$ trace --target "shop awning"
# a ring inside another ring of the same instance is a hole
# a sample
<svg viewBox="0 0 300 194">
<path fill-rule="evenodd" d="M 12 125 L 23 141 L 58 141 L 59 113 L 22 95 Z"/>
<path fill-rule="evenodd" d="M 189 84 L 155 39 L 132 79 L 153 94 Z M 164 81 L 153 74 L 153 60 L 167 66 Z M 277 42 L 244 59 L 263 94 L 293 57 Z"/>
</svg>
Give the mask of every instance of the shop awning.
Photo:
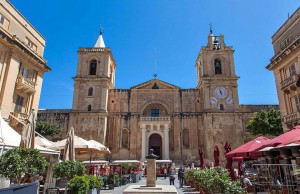
<svg viewBox="0 0 300 194">
<path fill-rule="evenodd" d="M 267 138 L 263 136 L 260 136 L 244 144 L 229 152 L 225 155 L 227 157 L 225 158 L 240 157 L 249 158 L 253 157 L 257 157 L 261 155 L 262 155 L 262 153 L 257 151 L 259 150 L 267 145 L 270 140 L 270 139 Z"/>
<path fill-rule="evenodd" d="M 297 125 L 297 126 L 281 135 L 272 139 L 269 143 L 268 141 L 268 146 L 272 146 L 274 147 L 280 145 L 285 145 L 296 142 L 300 141 L 300 125 Z"/>
</svg>

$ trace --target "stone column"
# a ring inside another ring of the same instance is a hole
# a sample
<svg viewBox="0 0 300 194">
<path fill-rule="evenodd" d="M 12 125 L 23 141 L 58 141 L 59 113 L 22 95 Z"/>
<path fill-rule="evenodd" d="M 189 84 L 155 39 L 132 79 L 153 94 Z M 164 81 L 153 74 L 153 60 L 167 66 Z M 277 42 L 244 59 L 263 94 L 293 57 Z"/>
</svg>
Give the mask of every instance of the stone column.
<svg viewBox="0 0 300 194">
<path fill-rule="evenodd" d="M 164 141 L 165 139 L 164 144 L 164 159 L 167 160 L 169 159 L 169 127 L 168 129 L 169 125 L 170 124 L 165 124 L 164 129 Z"/>
<path fill-rule="evenodd" d="M 156 187 L 156 160 L 157 156 L 153 154 L 153 149 L 150 149 L 150 154 L 146 156 L 147 160 L 147 181 L 146 186 L 149 187 Z M 151 191 L 150 193 L 152 193 Z"/>
<path fill-rule="evenodd" d="M 146 153 L 146 126 L 145 124 L 141 124 L 142 130 L 141 128 L 142 134 L 142 152 L 141 161 L 145 161 Z"/>
<path fill-rule="evenodd" d="M 149 187 L 155 187 L 156 185 L 156 159 L 147 159 L 147 181 L 146 186 Z"/>
</svg>

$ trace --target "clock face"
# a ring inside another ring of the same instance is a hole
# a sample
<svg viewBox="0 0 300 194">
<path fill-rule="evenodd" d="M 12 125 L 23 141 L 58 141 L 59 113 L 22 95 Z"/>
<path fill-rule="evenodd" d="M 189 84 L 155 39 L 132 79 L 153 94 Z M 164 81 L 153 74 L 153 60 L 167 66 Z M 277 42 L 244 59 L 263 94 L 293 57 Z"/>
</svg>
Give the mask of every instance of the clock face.
<svg viewBox="0 0 300 194">
<path fill-rule="evenodd" d="M 231 105 L 233 102 L 233 100 L 231 96 L 230 96 L 226 99 L 226 103 Z"/>
<path fill-rule="evenodd" d="M 227 95 L 227 90 L 223 87 L 217 87 L 215 90 L 215 94 L 217 98 L 221 98 L 224 99 Z"/>
<path fill-rule="evenodd" d="M 213 104 L 213 105 L 218 103 L 218 101 L 216 97 L 211 97 L 210 100 L 211 104 Z"/>
</svg>

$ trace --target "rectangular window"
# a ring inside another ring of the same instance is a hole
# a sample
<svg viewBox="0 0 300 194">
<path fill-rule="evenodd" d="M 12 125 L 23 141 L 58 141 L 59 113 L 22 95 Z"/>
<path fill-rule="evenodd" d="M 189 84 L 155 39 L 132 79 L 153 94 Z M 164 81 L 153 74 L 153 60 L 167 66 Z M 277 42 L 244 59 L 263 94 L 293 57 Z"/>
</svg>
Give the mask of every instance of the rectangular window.
<svg viewBox="0 0 300 194">
<path fill-rule="evenodd" d="M 3 26 L 4 22 L 4 17 L 1 13 L 0 16 L 0 24 L 2 24 Z"/>
<path fill-rule="evenodd" d="M 20 73 L 24 78 L 28 78 L 29 71 L 25 68 L 23 66 L 20 71 Z"/>
<path fill-rule="evenodd" d="M 151 109 L 151 117 L 159 117 L 159 109 Z"/>
<path fill-rule="evenodd" d="M 17 95 L 16 104 L 15 108 L 15 112 L 21 113 L 22 111 L 23 104 L 24 98 L 24 97 Z"/>
<path fill-rule="evenodd" d="M 296 74 L 295 64 L 291 65 L 289 68 L 289 72 L 290 76 L 292 76 Z"/>
<path fill-rule="evenodd" d="M 26 38 L 27 40 L 27 44 L 32 50 L 36 51 L 37 50 L 37 46 L 28 38 Z"/>
</svg>

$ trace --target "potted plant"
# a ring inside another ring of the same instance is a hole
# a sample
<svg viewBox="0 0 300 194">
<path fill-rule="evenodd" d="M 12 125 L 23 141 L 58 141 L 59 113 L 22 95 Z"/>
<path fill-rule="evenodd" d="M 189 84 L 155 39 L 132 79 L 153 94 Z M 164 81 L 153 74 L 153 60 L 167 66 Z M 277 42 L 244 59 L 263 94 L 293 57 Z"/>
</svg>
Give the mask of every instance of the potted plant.
<svg viewBox="0 0 300 194">
<path fill-rule="evenodd" d="M 95 187 L 97 190 L 97 194 L 99 194 L 104 184 L 102 178 L 103 177 L 97 176 L 96 177 Z"/>
<path fill-rule="evenodd" d="M 109 188 L 110 189 L 114 189 L 114 175 L 109 175 L 107 179 L 107 184 Z"/>
<path fill-rule="evenodd" d="M 193 169 L 191 170 L 187 170 L 184 174 L 184 180 L 186 185 L 190 186 L 192 181 L 194 181 L 193 178 L 193 174 L 195 170 Z"/>
<path fill-rule="evenodd" d="M 69 193 L 76 194 L 87 194 L 87 193 L 89 189 L 89 182 L 85 176 L 76 176 L 70 180 L 68 184 L 68 190 L 71 192 Z"/>
<path fill-rule="evenodd" d="M 202 194 L 205 193 L 216 193 L 244 194 L 245 192 L 242 186 L 237 182 L 231 180 L 229 175 L 228 170 L 222 167 L 214 167 L 216 168 L 207 169 L 203 169 L 194 171 L 192 175 L 188 173 L 186 174 L 191 177 L 188 181 L 193 180 L 194 183 L 195 181 L 195 186 Z"/>
<path fill-rule="evenodd" d="M 88 194 L 97 194 L 96 184 L 97 180 L 96 176 L 92 175 L 87 175 L 83 176 L 85 177 L 89 184 L 89 187 Z"/>
<path fill-rule="evenodd" d="M 45 171 L 47 164 L 46 159 L 42 156 L 38 150 L 29 148 L 15 148 L 7 151 L 1 156 L 0 161 L 0 176 L 4 178 L 10 179 L 11 183 L 14 183 L 14 188 L 19 186 L 15 184 L 25 183 L 29 183 L 33 182 L 36 175 L 41 174 Z M 38 187 L 38 183 L 32 183 L 29 188 L 29 184 L 25 188 L 30 189 L 25 192 L 37 193 Z M 19 189 L 14 189 L 10 192 L 15 193 L 24 193 L 22 190 L 25 186 L 21 186 L 23 187 Z M 26 181 L 23 177 L 24 174 L 28 177 Z"/>
<path fill-rule="evenodd" d="M 121 178 L 121 183 L 122 185 L 126 185 L 128 182 L 128 177 L 127 179 L 128 175 L 122 175 Z"/>
<path fill-rule="evenodd" d="M 114 176 L 114 185 L 115 187 L 119 187 L 120 185 L 120 176 L 116 171 L 113 176 Z"/>
<path fill-rule="evenodd" d="M 66 180 L 65 187 L 67 187 L 68 183 L 68 181 L 75 177 L 76 176 L 81 176 L 85 174 L 86 170 L 86 169 L 82 163 L 74 161 L 62 161 L 62 162 L 55 164 L 53 168 L 53 177 L 57 178 L 64 179 Z"/>
<path fill-rule="evenodd" d="M 80 176 L 85 174 L 86 170 L 86 169 L 82 163 L 75 161 L 62 161 L 62 162 L 55 164 L 53 168 L 53 176 L 56 178 L 63 178 L 69 180 L 70 180 L 76 176 Z"/>
<path fill-rule="evenodd" d="M 122 172 L 125 174 L 127 174 L 130 167 L 129 163 L 123 162 L 125 163 L 121 163 Z"/>
<path fill-rule="evenodd" d="M 7 151 L 1 156 L 0 161 L 0 176 L 6 178 L 10 179 L 12 183 L 19 184 L 21 183 L 22 176 L 25 174 L 29 174 L 32 176 L 43 173 L 46 169 L 47 163 L 46 159 L 42 156 L 38 150 L 29 148 L 15 148 Z"/>
</svg>

